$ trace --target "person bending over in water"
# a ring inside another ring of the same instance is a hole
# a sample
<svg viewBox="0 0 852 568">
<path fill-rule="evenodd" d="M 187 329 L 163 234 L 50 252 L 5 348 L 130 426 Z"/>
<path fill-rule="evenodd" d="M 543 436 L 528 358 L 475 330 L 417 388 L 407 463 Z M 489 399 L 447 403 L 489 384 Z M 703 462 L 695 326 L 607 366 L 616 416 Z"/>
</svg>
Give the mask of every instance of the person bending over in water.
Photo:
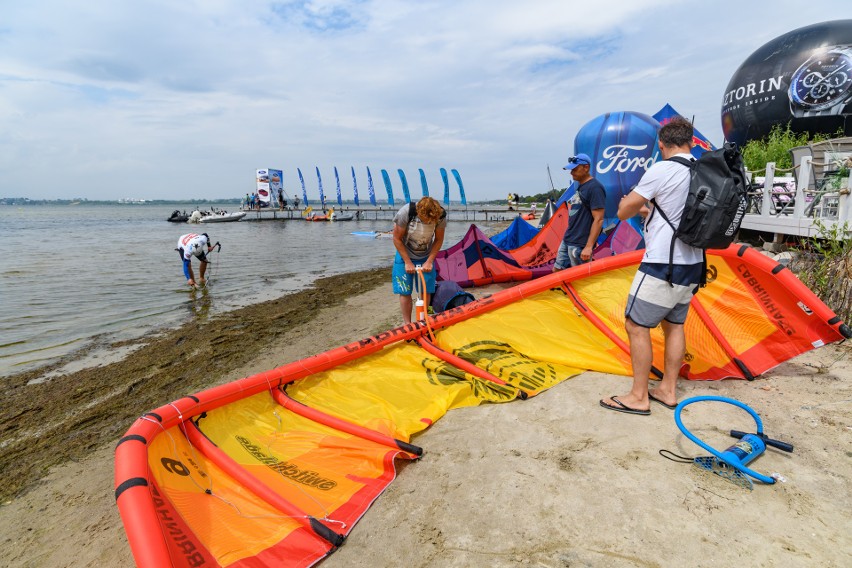
<svg viewBox="0 0 852 568">
<path fill-rule="evenodd" d="M 199 234 L 190 233 L 181 236 L 178 241 L 177 250 L 182 261 L 184 274 L 187 279 L 187 284 L 192 287 L 196 286 L 195 276 L 192 267 L 191 260 L 193 256 L 197 257 L 200 262 L 200 277 L 198 284 L 202 286 L 205 284 L 205 275 L 208 262 L 206 254 L 214 249 L 207 233 Z"/>
</svg>

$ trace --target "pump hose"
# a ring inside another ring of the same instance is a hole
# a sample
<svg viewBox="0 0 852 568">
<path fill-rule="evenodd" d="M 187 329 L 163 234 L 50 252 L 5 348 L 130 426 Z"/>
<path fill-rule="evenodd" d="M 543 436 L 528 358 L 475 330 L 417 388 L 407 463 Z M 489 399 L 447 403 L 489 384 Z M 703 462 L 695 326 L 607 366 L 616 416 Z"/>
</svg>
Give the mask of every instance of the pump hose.
<svg viewBox="0 0 852 568">
<path fill-rule="evenodd" d="M 416 272 L 419 278 L 420 284 L 420 295 L 423 296 L 425 317 L 424 318 L 430 340 L 434 343 L 435 339 L 433 330 L 432 330 L 428 313 L 429 300 L 425 277 L 423 274 L 422 267 L 418 265 Z"/>
<path fill-rule="evenodd" d="M 763 436 L 763 425 L 759 416 L 752 408 L 741 402 L 731 398 L 716 396 L 699 396 L 684 400 L 677 405 L 674 412 L 674 417 L 676 425 L 685 436 L 693 442 L 709 452 L 722 462 L 735 469 L 757 480 L 767 484 L 773 484 L 777 481 L 771 477 L 766 476 L 754 471 L 740 463 L 733 462 L 723 457 L 721 453 L 704 442 L 691 433 L 683 424 L 681 420 L 681 413 L 683 409 L 690 404 L 705 401 L 713 401 L 722 402 L 736 406 L 745 410 L 752 416 L 755 421 L 757 430 L 756 434 L 762 438 Z"/>
</svg>

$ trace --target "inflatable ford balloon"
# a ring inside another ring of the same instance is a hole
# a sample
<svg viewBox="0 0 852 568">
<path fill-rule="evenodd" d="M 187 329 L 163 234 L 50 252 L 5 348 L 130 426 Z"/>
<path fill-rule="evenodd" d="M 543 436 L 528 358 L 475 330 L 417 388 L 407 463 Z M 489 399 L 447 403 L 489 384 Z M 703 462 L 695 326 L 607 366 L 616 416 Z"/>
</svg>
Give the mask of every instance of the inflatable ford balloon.
<svg viewBox="0 0 852 568">
<path fill-rule="evenodd" d="M 775 124 L 783 126 L 789 123 L 794 132 L 822 133 L 832 135 L 839 131 L 852 136 L 852 35 L 852 19 L 820 23 L 797 29 L 766 43 L 745 60 L 735 73 L 724 92 L 721 113 L 722 128 L 726 139 L 741 146 L 750 140 L 764 138 Z"/>
<path fill-rule="evenodd" d="M 607 194 L 605 214 L 605 219 L 610 220 L 616 218 L 619 200 L 625 195 L 638 183 L 642 176 L 659 157 L 656 142 L 659 123 L 653 118 L 645 114 L 634 112 L 613 112 L 596 117 L 581 128 L 574 140 L 575 154 L 586 153 L 592 158 L 593 166 L 590 173 L 604 185 Z"/>
</svg>

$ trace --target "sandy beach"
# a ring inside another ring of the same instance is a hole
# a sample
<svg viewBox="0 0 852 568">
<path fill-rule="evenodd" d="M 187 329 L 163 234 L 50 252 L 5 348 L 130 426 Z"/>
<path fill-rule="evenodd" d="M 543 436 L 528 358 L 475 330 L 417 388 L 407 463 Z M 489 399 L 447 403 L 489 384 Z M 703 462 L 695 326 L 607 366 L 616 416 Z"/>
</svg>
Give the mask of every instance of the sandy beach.
<svg viewBox="0 0 852 568">
<path fill-rule="evenodd" d="M 530 400 L 454 410 L 412 441 L 426 449 L 421 460 L 399 465 L 398 477 L 355 527 L 346 544 L 320 565 L 328 567 L 567 566 L 851 566 L 852 560 L 852 347 L 848 343 L 821 348 L 785 363 L 754 381 L 680 382 L 680 399 L 700 395 L 730 396 L 749 405 L 761 415 L 766 435 L 794 444 L 793 454 L 770 449 L 750 465 L 762 474 L 780 473 L 785 482 L 749 491 L 690 465 L 664 459 L 659 449 L 690 457 L 706 453 L 679 433 L 670 410 L 655 404 L 649 418 L 606 411 L 598 406 L 598 399 L 627 391 L 629 378 L 586 372 Z M 186 394 L 261 371 L 400 325 L 397 303 L 390 293 L 389 268 L 321 280 L 309 290 L 152 337 L 128 359 L 30 385 L 38 376 L 18 376 L 9 383 L 0 417 L 0 495 L 0 565 L 16 567 L 133 566 L 133 561 L 113 497 L 113 448 L 137 415 Z M 721 450 L 732 443 L 727 430 L 755 430 L 749 415 L 733 407 L 713 402 L 691 405 L 683 418 L 695 434 Z M 502 287 L 472 290 L 477 298 Z"/>
</svg>

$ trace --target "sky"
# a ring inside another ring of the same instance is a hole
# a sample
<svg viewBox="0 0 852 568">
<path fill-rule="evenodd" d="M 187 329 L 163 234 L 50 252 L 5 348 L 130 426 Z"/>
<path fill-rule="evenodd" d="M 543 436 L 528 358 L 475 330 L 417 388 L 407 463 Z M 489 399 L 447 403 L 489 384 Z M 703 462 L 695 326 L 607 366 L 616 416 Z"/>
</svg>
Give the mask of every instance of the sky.
<svg viewBox="0 0 852 568">
<path fill-rule="evenodd" d="M 252 0 L 90 0 L 82 3 L 63 0 L 0 0 L 0 196 L 39 199 L 211 199 L 239 197 L 254 189 L 256 168 L 281 168 L 287 195 L 301 194 L 296 167 L 305 175 L 309 198 L 317 195 L 316 167 L 320 169 L 326 194 L 334 194 L 334 166 L 339 169 L 344 199 L 352 196 L 351 166 L 355 168 L 360 195 L 366 194 L 366 167 L 370 167 L 378 194 L 382 168 L 391 173 L 396 195 L 401 195 L 396 169 L 404 170 L 413 194 L 420 195 L 418 167 L 424 169 L 433 196 L 443 190 L 439 168 L 459 170 L 468 200 L 503 199 L 507 193 L 537 194 L 569 185 L 571 177 L 562 168 L 574 152 L 573 139 L 585 123 L 606 112 L 631 111 L 652 115 L 668 102 L 718 146 L 723 140 L 719 115 L 725 88 L 741 63 L 763 44 L 791 30 L 822 21 L 852 17 L 849 0 L 799 2 L 626 0 L 604 2 L 471 0 L 425 1 L 369 0 L 268 1 Z"/>
</svg>

